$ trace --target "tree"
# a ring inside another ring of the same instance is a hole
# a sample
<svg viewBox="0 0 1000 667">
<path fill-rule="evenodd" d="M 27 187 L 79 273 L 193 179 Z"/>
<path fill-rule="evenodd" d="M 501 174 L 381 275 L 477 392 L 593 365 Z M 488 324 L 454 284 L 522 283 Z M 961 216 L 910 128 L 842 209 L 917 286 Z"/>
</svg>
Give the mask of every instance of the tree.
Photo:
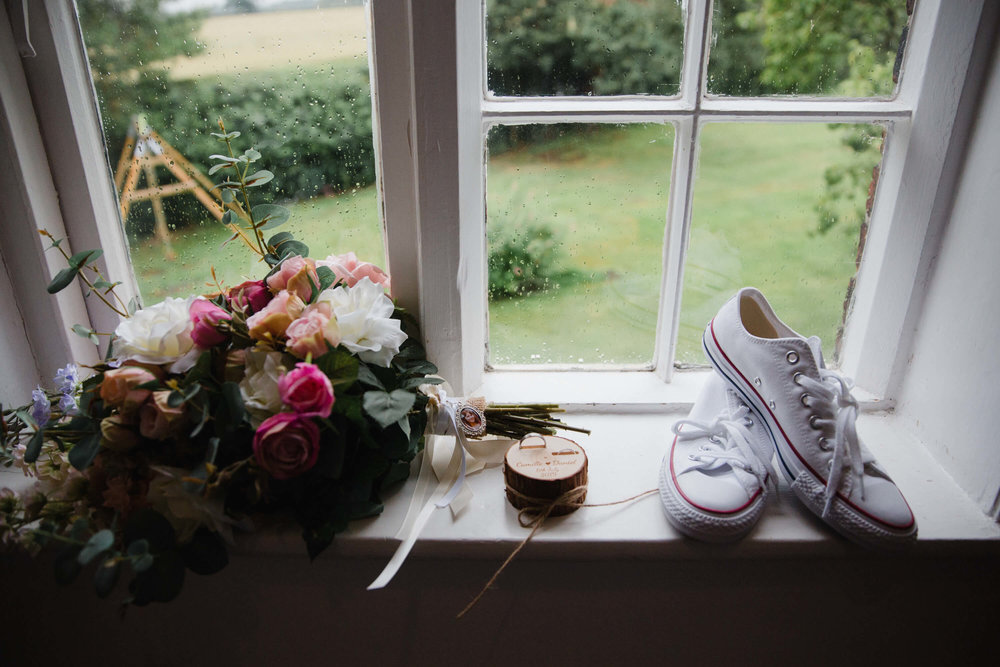
<svg viewBox="0 0 1000 667">
<path fill-rule="evenodd" d="M 89 62 L 101 110 L 110 154 L 115 155 L 122 144 L 131 115 L 142 112 L 144 102 L 164 94 L 168 84 L 162 62 L 177 56 L 193 56 L 205 48 L 195 38 L 205 14 L 195 13 L 166 14 L 161 8 L 161 0 L 78 0 L 77 5 Z"/>
</svg>

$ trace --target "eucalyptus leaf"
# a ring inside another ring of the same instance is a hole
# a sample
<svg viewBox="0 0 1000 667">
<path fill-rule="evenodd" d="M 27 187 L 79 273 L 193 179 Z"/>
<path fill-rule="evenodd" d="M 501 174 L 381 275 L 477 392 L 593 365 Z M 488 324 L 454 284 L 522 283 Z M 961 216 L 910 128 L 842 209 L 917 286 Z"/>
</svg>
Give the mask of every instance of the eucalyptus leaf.
<svg viewBox="0 0 1000 667">
<path fill-rule="evenodd" d="M 286 222 L 289 218 L 291 213 L 289 209 L 283 206 L 272 204 L 260 204 L 252 208 L 252 213 L 258 229 L 264 230 L 275 228 Z"/>
<path fill-rule="evenodd" d="M 379 391 L 364 392 L 362 405 L 365 412 L 381 426 L 385 428 L 405 417 L 414 404 L 416 399 L 415 394 L 407 390 L 396 389 L 391 392 Z"/>
<path fill-rule="evenodd" d="M 75 267 L 68 267 L 59 271 L 47 287 L 47 293 L 54 294 L 64 289 L 71 284 L 78 274 L 79 269 Z"/>
<path fill-rule="evenodd" d="M 145 539 L 139 539 L 130 543 L 127 548 L 127 554 L 131 557 L 138 557 L 149 553 L 149 542 Z"/>
<path fill-rule="evenodd" d="M 213 154 L 209 156 L 209 160 L 219 160 L 227 164 L 227 166 L 234 164 L 238 162 L 238 158 L 232 157 L 227 155 L 217 154 Z"/>
<path fill-rule="evenodd" d="M 121 570 L 121 562 L 116 558 L 112 557 L 107 559 L 99 565 L 94 574 L 94 585 L 96 594 L 102 599 L 107 597 L 114 589 L 118 581 Z"/>
<path fill-rule="evenodd" d="M 274 174 L 267 170 L 260 170 L 245 179 L 244 183 L 246 187 L 255 187 L 263 185 L 273 180 Z"/>
<path fill-rule="evenodd" d="M 131 316 L 136 312 L 142 308 L 140 299 L 138 295 L 131 298 L 127 306 L 127 311 Z"/>
<path fill-rule="evenodd" d="M 95 260 L 103 255 L 103 250 L 99 249 L 82 251 L 73 255 L 68 261 L 69 266 L 79 269 L 83 267 L 87 262 Z"/>
<path fill-rule="evenodd" d="M 114 535 L 112 531 L 108 529 L 104 529 L 92 535 L 86 544 L 81 550 L 77 556 L 78 562 L 82 565 L 86 565 L 95 558 L 112 547 L 114 543 Z"/>
<path fill-rule="evenodd" d="M 222 169 L 227 168 L 233 166 L 228 163 L 220 163 L 211 167 L 208 172 L 208 175 L 213 175 Z"/>
<path fill-rule="evenodd" d="M 261 158 L 262 154 L 255 149 L 251 148 L 247 150 L 243 154 L 250 162 L 255 161 Z"/>
<path fill-rule="evenodd" d="M 220 198 L 223 203 L 232 203 L 235 199 L 235 191 L 231 189 L 223 189 L 220 193 Z M 229 213 L 233 214 L 233 217 L 235 217 L 235 213 L 230 210 Z"/>
<path fill-rule="evenodd" d="M 358 373 L 357 378 L 361 383 L 384 390 L 385 388 L 383 384 L 374 374 L 366 364 L 359 364 Z"/>
<path fill-rule="evenodd" d="M 99 339 L 95 331 L 80 324 L 77 324 L 72 327 L 72 331 L 81 337 L 89 339 L 94 345 L 99 344 Z"/>
</svg>

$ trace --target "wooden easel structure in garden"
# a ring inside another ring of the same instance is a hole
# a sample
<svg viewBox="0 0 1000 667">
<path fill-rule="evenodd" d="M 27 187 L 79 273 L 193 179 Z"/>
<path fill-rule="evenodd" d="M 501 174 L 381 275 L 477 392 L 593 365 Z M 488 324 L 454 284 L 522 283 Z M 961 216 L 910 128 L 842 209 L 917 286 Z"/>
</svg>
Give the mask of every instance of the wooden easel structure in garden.
<svg viewBox="0 0 1000 667">
<path fill-rule="evenodd" d="M 164 253 L 167 259 L 173 259 L 175 255 L 170 242 L 170 236 L 162 203 L 164 197 L 191 192 L 216 219 L 222 219 L 223 207 L 209 193 L 214 185 L 206 176 L 148 125 L 142 116 L 133 116 L 125 143 L 114 175 L 115 185 L 120 194 L 120 210 L 123 223 L 127 218 L 131 205 L 137 201 L 150 200 L 153 208 L 156 236 L 164 244 Z M 157 166 L 165 166 L 177 181 L 164 185 L 159 184 L 156 173 Z M 137 189 L 141 176 L 145 176 L 145 188 Z"/>
</svg>

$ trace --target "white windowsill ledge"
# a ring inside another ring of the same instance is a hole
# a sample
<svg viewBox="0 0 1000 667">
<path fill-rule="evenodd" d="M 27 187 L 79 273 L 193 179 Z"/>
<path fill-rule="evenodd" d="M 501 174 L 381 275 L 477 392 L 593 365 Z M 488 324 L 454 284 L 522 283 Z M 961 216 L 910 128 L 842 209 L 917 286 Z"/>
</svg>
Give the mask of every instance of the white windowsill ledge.
<svg viewBox="0 0 1000 667">
<path fill-rule="evenodd" d="M 749 536 L 732 545 L 706 545 L 683 537 L 668 524 L 657 493 L 619 506 L 583 508 L 568 516 L 549 519 L 520 558 L 627 559 L 679 559 L 708 556 L 753 557 L 844 556 L 871 554 L 836 534 L 800 504 L 781 479 L 779 498 L 771 498 L 763 518 Z M 907 435 L 893 415 L 879 412 L 862 414 L 857 425 L 862 438 L 897 482 L 918 519 L 919 540 L 910 553 L 929 556 L 947 553 L 963 555 L 1000 554 L 1000 525 L 988 518 L 958 486 L 916 439 Z M 591 435 L 568 434 L 586 449 L 589 460 L 588 503 L 614 502 L 656 487 L 660 462 L 668 442 L 671 423 L 687 413 L 680 410 L 625 415 L 573 410 L 566 418 L 574 425 L 592 429 Z M 435 510 L 412 553 L 421 558 L 504 558 L 528 533 L 516 520 L 516 511 L 506 503 L 501 468 L 491 468 L 467 477 L 475 498 L 457 518 L 447 509 Z M 389 558 L 399 543 L 394 536 L 405 517 L 417 474 L 385 497 L 385 511 L 380 517 L 353 522 L 347 532 L 337 536 L 328 553 L 345 556 Z M 258 532 L 238 537 L 237 553 L 282 556 L 305 554 L 298 527 L 289 524 L 259 526 Z M 20 474 L 0 474 L 0 486 L 27 486 Z"/>
</svg>

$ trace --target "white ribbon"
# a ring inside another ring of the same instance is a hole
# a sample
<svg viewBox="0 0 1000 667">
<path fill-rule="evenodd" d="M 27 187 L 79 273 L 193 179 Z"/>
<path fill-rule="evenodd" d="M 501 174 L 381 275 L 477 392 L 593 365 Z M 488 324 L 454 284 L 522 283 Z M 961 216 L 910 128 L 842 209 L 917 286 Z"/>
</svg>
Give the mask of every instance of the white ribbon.
<svg viewBox="0 0 1000 667">
<path fill-rule="evenodd" d="M 501 462 L 512 441 L 503 439 L 489 439 L 470 443 L 458 423 L 458 412 L 465 401 L 448 398 L 445 389 L 435 385 L 427 392 L 436 410 L 429 424 L 417 484 L 405 517 L 396 537 L 401 543 L 379 576 L 368 586 L 368 590 L 380 589 L 387 585 L 402 566 L 434 510 L 450 506 L 454 518 L 469 504 L 473 495 L 466 482 L 466 476 Z M 432 488 L 431 473 L 439 479 L 436 487 Z"/>
</svg>

